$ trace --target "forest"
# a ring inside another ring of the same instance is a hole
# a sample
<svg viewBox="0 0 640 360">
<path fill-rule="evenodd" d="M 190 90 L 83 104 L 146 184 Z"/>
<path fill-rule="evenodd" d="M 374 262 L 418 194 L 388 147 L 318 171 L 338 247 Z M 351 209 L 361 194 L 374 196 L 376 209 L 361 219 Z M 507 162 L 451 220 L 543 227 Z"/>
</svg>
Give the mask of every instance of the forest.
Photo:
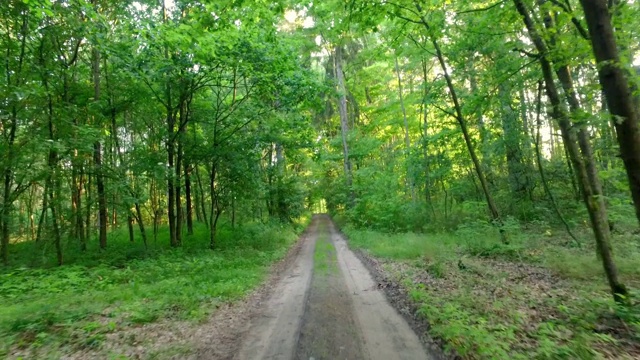
<svg viewBox="0 0 640 360">
<path fill-rule="evenodd" d="M 380 263 L 386 274 L 406 293 L 447 355 L 467 359 L 630 359 L 640 357 L 640 50 L 640 3 L 622 0 L 416 0 L 282 1 L 246 0 L 2 0 L 0 12 L 0 357 L 15 358 L 128 358 L 123 349 L 144 343 L 132 333 L 142 325 L 194 327 L 207 321 L 222 305 L 242 300 L 264 282 L 271 267 L 284 260 L 315 213 L 328 213 L 348 238 L 350 247 Z M 146 349 L 143 358 L 179 358 L 190 351 L 186 344 Z"/>
</svg>

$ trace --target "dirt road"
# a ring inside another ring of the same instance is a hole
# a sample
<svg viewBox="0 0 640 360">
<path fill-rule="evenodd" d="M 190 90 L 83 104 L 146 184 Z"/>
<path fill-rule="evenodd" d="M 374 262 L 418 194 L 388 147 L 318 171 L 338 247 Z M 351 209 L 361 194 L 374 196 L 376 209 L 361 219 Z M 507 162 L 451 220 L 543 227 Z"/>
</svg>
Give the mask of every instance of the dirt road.
<svg viewBox="0 0 640 360">
<path fill-rule="evenodd" d="M 327 215 L 315 216 L 298 253 L 273 287 L 271 293 L 251 320 L 250 324 L 241 341 L 240 348 L 234 357 L 239 360 L 268 359 L 370 359 L 374 360 L 407 359 L 432 359 L 408 324 L 392 307 L 359 259 L 348 248 L 345 241 Z"/>
</svg>

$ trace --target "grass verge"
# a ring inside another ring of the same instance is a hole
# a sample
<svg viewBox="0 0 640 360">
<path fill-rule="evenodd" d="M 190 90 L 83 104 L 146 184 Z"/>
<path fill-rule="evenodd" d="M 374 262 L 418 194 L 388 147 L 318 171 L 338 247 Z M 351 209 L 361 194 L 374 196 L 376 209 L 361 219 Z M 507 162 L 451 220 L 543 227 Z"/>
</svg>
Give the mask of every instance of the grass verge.
<svg viewBox="0 0 640 360">
<path fill-rule="evenodd" d="M 449 348 L 466 359 L 563 359 L 640 358 L 640 312 L 638 307 L 620 308 L 611 300 L 595 251 L 587 243 L 581 248 L 566 246 L 564 240 L 545 231 L 534 233 L 516 232 L 509 245 L 504 245 L 492 229 L 480 226 L 469 226 L 454 233 L 434 234 L 389 234 L 347 227 L 343 230 L 347 235 L 351 246 L 365 251 L 383 262 L 383 268 L 394 281 L 400 283 L 419 307 L 419 312 L 431 325 L 431 335 L 443 339 Z M 622 276 L 626 283 L 636 290 L 640 284 L 640 270 L 636 265 L 640 257 L 637 238 L 629 234 L 616 236 L 616 253 Z"/>
<path fill-rule="evenodd" d="M 241 298 L 263 281 L 271 264 L 284 256 L 298 236 L 292 226 L 277 224 L 248 224 L 235 230 L 223 225 L 219 232 L 218 247 L 215 251 L 208 250 L 208 231 L 202 226 L 196 227 L 194 236 L 185 236 L 183 248 L 173 249 L 168 246 L 168 229 L 161 229 L 157 241 L 151 240 L 147 251 L 139 242 L 129 243 L 126 231 L 115 231 L 109 235 L 109 248 L 105 251 L 98 250 L 94 241 L 84 254 L 68 248 L 67 265 L 53 268 L 51 254 L 32 243 L 15 244 L 14 253 L 19 254 L 13 259 L 14 267 L 0 268 L 0 300 L 4 304 L 0 309 L 0 357 L 54 358 L 85 349 L 100 349 L 109 333 L 162 320 L 183 320 L 197 322 L 206 320 L 218 304 Z"/>
</svg>

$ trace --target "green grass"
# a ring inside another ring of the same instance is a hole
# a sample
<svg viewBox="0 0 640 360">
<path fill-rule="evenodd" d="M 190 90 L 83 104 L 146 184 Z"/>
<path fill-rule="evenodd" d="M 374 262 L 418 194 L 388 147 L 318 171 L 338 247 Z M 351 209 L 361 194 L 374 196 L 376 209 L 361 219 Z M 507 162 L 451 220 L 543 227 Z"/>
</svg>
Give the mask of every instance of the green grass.
<svg viewBox="0 0 640 360">
<path fill-rule="evenodd" d="M 194 236 L 184 236 L 182 248 L 170 249 L 167 229 L 161 229 L 157 241 L 151 240 L 148 251 L 138 242 L 130 244 L 125 231 L 115 231 L 109 235 L 109 248 L 105 251 L 97 250 L 94 240 L 86 253 L 77 252 L 71 244 L 67 245 L 65 261 L 68 265 L 53 268 L 54 258 L 43 246 L 32 243 L 20 243 L 12 246 L 14 267 L 0 268 L 0 300 L 4 304 L 0 309 L 0 356 L 7 356 L 11 349 L 22 348 L 37 352 L 40 347 L 46 352 L 57 351 L 67 352 L 85 348 L 99 348 L 105 340 L 105 334 L 124 328 L 165 319 L 191 320 L 196 322 L 205 320 L 218 303 L 238 299 L 257 286 L 264 278 L 270 265 L 283 257 L 297 236 L 292 226 L 277 224 L 248 224 L 240 228 L 232 229 L 224 225 L 219 229 L 218 250 L 208 251 L 208 231 L 202 226 L 196 227 Z"/>
<path fill-rule="evenodd" d="M 318 230 L 318 237 L 315 245 L 314 254 L 314 274 L 325 275 L 339 273 L 335 248 L 329 237 L 328 229 L 325 223 L 320 223 Z"/>
<path fill-rule="evenodd" d="M 640 341 L 640 311 L 637 307 L 621 308 L 614 304 L 609 293 L 600 262 L 597 258 L 588 232 L 579 233 L 584 240 L 582 247 L 574 246 L 561 231 L 536 227 L 529 231 L 511 228 L 509 245 L 503 244 L 495 229 L 480 223 L 460 227 L 456 232 L 437 234 L 391 234 L 345 227 L 350 245 L 383 260 L 384 267 L 395 280 L 402 284 L 419 307 L 419 313 L 431 323 L 431 334 L 445 340 L 449 348 L 454 349 L 464 358 L 473 359 L 511 358 L 518 359 L 574 359 L 596 359 L 608 356 L 634 358 L 639 355 L 633 344 Z M 632 289 L 640 287 L 640 244 L 636 234 L 616 234 L 614 249 L 622 278 Z"/>
</svg>

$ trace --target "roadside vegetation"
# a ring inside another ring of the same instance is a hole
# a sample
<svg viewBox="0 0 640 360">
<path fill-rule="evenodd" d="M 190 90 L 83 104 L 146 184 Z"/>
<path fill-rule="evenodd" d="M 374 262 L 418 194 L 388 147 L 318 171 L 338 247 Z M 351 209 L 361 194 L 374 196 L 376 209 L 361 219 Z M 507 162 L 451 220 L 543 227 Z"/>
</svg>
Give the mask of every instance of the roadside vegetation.
<svg viewBox="0 0 640 360">
<path fill-rule="evenodd" d="M 349 238 L 351 246 L 379 260 L 388 277 L 402 286 L 418 308 L 418 314 L 430 324 L 430 335 L 444 340 L 447 348 L 467 359 L 511 358 L 516 359 L 592 359 L 609 358 L 634 359 L 640 357 L 640 310 L 639 306 L 627 307 L 616 304 L 608 293 L 603 271 L 592 246 L 566 246 L 573 241 L 560 230 L 538 222 L 535 229 L 515 228 L 510 244 L 505 245 L 493 227 L 485 223 L 472 223 L 453 232 L 407 233 L 388 233 L 371 230 L 359 230 L 348 226 L 343 229 Z M 625 233 L 617 237 L 614 249 L 623 280 L 634 288 L 640 287 L 640 251 L 637 234 Z M 588 228 L 577 230 L 580 235 L 588 236 Z"/>
<path fill-rule="evenodd" d="M 208 242 L 207 229 L 203 226 L 197 226 L 193 236 L 188 238 L 180 249 L 172 249 L 168 244 L 168 228 L 161 229 L 157 242 L 151 242 L 146 250 L 138 238 L 134 244 L 129 243 L 127 232 L 115 231 L 109 234 L 110 248 L 103 252 L 90 248 L 94 256 L 85 256 L 79 252 L 68 252 L 68 266 L 55 267 L 55 256 L 26 242 L 16 245 L 19 265 L 0 269 L 0 298 L 5 305 L 0 309 L 0 357 L 53 358 L 88 349 L 99 352 L 110 334 L 116 334 L 125 330 L 156 322 L 185 321 L 195 324 L 206 321 L 220 304 L 241 298 L 263 281 L 268 274 L 270 265 L 283 258 L 289 248 L 297 238 L 297 233 L 306 223 L 305 219 L 299 226 L 284 225 L 276 222 L 265 224 L 247 224 L 233 229 L 226 223 L 220 229 L 218 249 L 214 252 L 206 250 Z"/>
</svg>

